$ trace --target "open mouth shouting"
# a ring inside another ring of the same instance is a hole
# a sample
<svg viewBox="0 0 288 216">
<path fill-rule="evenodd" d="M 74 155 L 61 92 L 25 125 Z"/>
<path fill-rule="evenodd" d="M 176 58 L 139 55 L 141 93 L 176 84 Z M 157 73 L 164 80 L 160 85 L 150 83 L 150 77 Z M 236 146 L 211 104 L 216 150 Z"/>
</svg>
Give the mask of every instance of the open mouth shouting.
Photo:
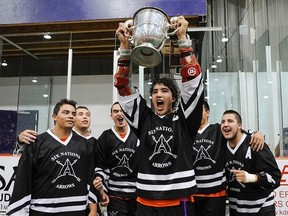
<svg viewBox="0 0 288 216">
<path fill-rule="evenodd" d="M 157 111 L 158 110 L 160 111 L 164 109 L 164 103 L 162 99 L 157 99 L 156 103 L 157 107 Z"/>
<path fill-rule="evenodd" d="M 124 121 L 124 117 L 123 116 L 119 116 L 117 119 L 117 120 L 120 126 L 121 125 L 122 125 Z"/>
</svg>

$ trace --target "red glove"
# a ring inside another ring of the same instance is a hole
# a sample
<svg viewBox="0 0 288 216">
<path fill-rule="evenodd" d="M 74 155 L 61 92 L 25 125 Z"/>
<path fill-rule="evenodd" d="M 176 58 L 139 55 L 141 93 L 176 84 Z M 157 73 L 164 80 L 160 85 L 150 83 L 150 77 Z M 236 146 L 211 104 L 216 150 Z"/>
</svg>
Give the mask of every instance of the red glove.
<svg viewBox="0 0 288 216">
<path fill-rule="evenodd" d="M 194 62 L 194 63 L 187 64 L 181 68 L 180 74 L 182 77 L 182 83 L 186 82 L 193 79 L 199 75 L 200 73 L 201 75 L 201 67 L 199 63 L 198 62 Z"/>
<path fill-rule="evenodd" d="M 133 94 L 129 85 L 130 79 L 129 81 L 130 63 L 131 62 L 130 58 L 125 57 L 121 57 L 118 61 L 118 69 L 117 73 L 114 76 L 114 81 L 113 85 L 118 89 L 118 93 L 122 96 L 127 96 Z"/>
</svg>

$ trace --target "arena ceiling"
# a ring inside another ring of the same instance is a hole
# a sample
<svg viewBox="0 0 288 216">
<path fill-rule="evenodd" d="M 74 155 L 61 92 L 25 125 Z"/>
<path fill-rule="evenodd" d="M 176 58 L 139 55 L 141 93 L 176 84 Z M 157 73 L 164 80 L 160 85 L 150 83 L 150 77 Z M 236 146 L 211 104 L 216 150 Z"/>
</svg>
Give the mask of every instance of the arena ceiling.
<svg viewBox="0 0 288 216">
<path fill-rule="evenodd" d="M 9 61 L 9 59 L 15 59 L 20 58 L 23 54 L 32 56 L 37 59 L 44 60 L 48 60 L 67 59 L 69 47 L 73 49 L 73 58 L 90 58 L 107 57 L 109 58 L 113 56 L 113 51 L 119 46 L 119 42 L 115 37 L 115 33 L 119 22 L 124 22 L 128 19 L 112 19 L 108 20 L 96 20 L 80 21 L 66 22 L 44 23 L 18 24 L 12 24 L 0 25 L 0 40 L 2 37 L 2 60 Z M 194 16 L 185 18 L 189 21 L 189 28 L 194 28 L 204 25 L 201 21 L 202 17 Z M 167 52 L 170 42 L 164 45 L 163 51 Z M 48 33 L 51 35 L 51 39 L 45 39 L 44 35 Z M 191 34 L 192 39 L 200 36 Z"/>
</svg>

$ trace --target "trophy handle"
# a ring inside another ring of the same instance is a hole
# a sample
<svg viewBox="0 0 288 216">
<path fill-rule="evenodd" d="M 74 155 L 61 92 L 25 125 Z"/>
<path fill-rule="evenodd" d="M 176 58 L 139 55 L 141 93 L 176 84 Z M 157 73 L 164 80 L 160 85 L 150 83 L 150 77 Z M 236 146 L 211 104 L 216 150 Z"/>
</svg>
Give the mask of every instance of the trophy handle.
<svg viewBox="0 0 288 216">
<path fill-rule="evenodd" d="M 176 35 L 175 34 L 179 31 L 180 27 L 179 26 L 176 30 L 173 26 L 173 25 L 176 21 L 177 23 L 178 17 L 171 17 L 170 22 L 169 24 L 168 22 L 168 28 L 169 26 L 170 30 L 175 29 L 172 31 L 168 32 L 165 36 L 166 39 L 170 39 L 170 36 Z"/>
<path fill-rule="evenodd" d="M 178 28 L 171 32 L 168 32 L 166 36 L 166 38 L 168 38 L 169 40 L 170 36 L 173 36 L 174 35 L 179 31 L 180 27 L 178 27 Z M 172 17 L 170 20 L 171 25 L 170 23 L 169 26 L 170 27 L 174 28 L 173 27 L 172 24 L 176 22 L 177 22 L 178 18 L 179 17 Z M 190 36 L 187 34 L 186 33 L 186 37 L 189 41 L 190 40 Z"/>
<path fill-rule="evenodd" d="M 125 27 L 129 30 L 132 30 L 134 28 L 133 25 L 133 20 L 131 19 L 128 20 L 124 22 Z"/>
</svg>

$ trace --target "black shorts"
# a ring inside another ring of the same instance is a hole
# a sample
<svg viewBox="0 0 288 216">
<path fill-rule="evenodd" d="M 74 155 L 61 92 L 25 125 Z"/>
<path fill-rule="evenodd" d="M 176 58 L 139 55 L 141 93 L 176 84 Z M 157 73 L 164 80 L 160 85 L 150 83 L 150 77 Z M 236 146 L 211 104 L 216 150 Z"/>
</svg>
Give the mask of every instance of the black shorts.
<svg viewBox="0 0 288 216">
<path fill-rule="evenodd" d="M 196 210 L 195 208 L 195 204 L 191 202 L 186 201 L 182 201 L 179 206 L 163 207 L 152 207 L 143 205 L 139 203 L 137 205 L 137 216 L 197 216 Z"/>
<path fill-rule="evenodd" d="M 137 203 L 136 198 L 134 199 L 124 199 L 112 197 L 109 197 L 110 200 L 108 206 L 107 205 L 108 216 L 112 215 L 123 216 L 134 216 L 136 215 L 136 211 Z"/>
</svg>

